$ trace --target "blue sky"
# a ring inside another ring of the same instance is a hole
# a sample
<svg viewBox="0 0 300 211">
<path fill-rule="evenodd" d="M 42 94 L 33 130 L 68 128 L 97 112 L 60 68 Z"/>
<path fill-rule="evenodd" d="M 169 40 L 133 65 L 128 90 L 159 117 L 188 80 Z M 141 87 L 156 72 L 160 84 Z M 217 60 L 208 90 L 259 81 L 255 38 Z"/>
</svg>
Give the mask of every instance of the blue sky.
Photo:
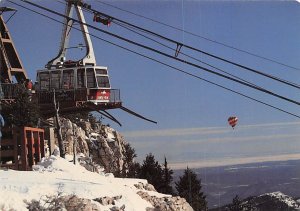
<svg viewBox="0 0 300 211">
<path fill-rule="evenodd" d="M 124 125 L 120 127 L 111 122 L 107 122 L 122 133 L 137 151 L 139 161 L 143 159 L 147 153 L 153 152 L 159 161 L 166 155 L 170 163 L 193 164 L 200 166 L 240 163 L 270 160 L 296 159 L 300 150 L 299 138 L 300 120 L 296 118 L 275 110 L 209 84 L 182 74 L 176 71 L 93 38 L 94 47 L 98 65 L 109 66 L 112 87 L 120 89 L 124 106 L 157 121 L 157 125 L 145 122 L 121 111 L 111 111 Z M 193 33 L 296 67 L 300 69 L 300 4 L 295 1 L 195 1 L 176 0 L 156 1 L 126 1 L 105 1 L 113 5 L 145 16 Z M 43 68 L 45 64 L 57 54 L 61 31 L 61 25 L 2 0 L 3 5 L 18 8 L 18 12 L 8 24 L 16 46 L 29 76 L 34 79 L 36 70 Z M 300 84 L 300 70 L 291 69 L 222 46 L 129 14 L 92 0 L 87 2 L 95 9 L 156 32 L 189 45 L 290 81 Z M 98 32 L 89 31 L 94 34 L 129 47 L 197 75 L 294 113 L 300 115 L 300 107 L 258 92 L 186 65 L 180 64 L 165 58 L 118 41 Z M 249 73 L 199 54 L 193 53 L 183 48 L 183 52 L 230 72 L 287 97 L 300 101 L 299 90 Z M 138 41 L 145 42 L 139 37 L 113 24 L 109 28 L 97 24 L 101 28 Z M 54 1 L 46 0 L 37 2 L 61 12 L 65 11 L 63 5 Z M 227 118 L 233 115 L 239 117 L 238 125 L 234 131 L 227 125 Z M 75 45 L 81 42 L 78 32 L 75 32 L 70 45 Z M 87 14 L 85 19 L 92 24 L 92 17 Z M 78 55 L 80 51 L 70 55 Z"/>
</svg>

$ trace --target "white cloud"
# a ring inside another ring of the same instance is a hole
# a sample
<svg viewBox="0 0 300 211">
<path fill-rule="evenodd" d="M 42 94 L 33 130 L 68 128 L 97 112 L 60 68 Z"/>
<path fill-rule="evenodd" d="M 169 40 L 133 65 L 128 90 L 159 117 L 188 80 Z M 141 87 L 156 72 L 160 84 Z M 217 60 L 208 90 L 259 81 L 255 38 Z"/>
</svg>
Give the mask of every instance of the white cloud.
<svg viewBox="0 0 300 211">
<path fill-rule="evenodd" d="M 212 127 L 210 128 L 184 128 L 172 129 L 158 130 L 138 131 L 127 132 L 123 132 L 121 133 L 125 136 L 124 137 L 128 138 L 135 137 L 133 138 L 150 137 L 161 137 L 178 136 L 197 135 L 214 134 L 218 134 L 227 132 L 231 132 L 232 128 L 220 127 Z"/>
<path fill-rule="evenodd" d="M 300 146 L 299 140 L 300 134 L 300 122 L 278 122 L 272 123 L 246 125 L 238 125 L 236 129 L 232 130 L 230 126 L 218 127 L 186 128 L 155 130 L 143 131 L 123 132 L 125 139 L 129 141 L 136 150 L 140 161 L 150 152 L 154 153 L 157 159 L 165 155 L 170 163 L 179 161 L 180 163 L 173 164 L 175 168 L 186 166 L 186 163 L 193 160 L 192 164 L 196 166 L 214 166 L 256 162 L 264 161 L 268 161 L 272 158 L 265 156 L 268 155 L 285 154 L 285 159 L 289 153 L 291 154 L 296 153 Z M 219 159 L 230 155 L 233 157 L 244 157 L 253 156 L 250 158 L 241 158 Z M 278 156 L 278 161 L 283 157 Z M 271 159 L 275 159 L 277 156 L 275 156 Z M 204 161 L 200 160 L 205 157 Z"/>
<path fill-rule="evenodd" d="M 273 161 L 280 161 L 295 160 L 299 160 L 300 158 L 300 154 L 281 154 L 283 155 L 262 156 L 253 157 L 239 158 L 226 158 L 210 160 L 196 161 L 192 161 L 173 163 L 169 163 L 169 166 L 173 169 L 183 169 L 189 166 L 189 168 L 194 168 L 215 167 L 220 166 L 235 165 L 240 164 L 257 163 Z"/>
<path fill-rule="evenodd" d="M 280 139 L 283 140 L 295 138 L 299 138 L 300 136 L 300 134 L 276 134 L 272 135 L 265 135 L 255 136 L 237 137 L 229 137 L 211 138 L 195 140 L 186 140 L 185 143 L 188 144 L 193 144 L 201 142 L 201 143 L 206 142 L 213 143 L 211 142 L 218 143 L 223 143 L 223 144 L 231 142 L 242 142 L 257 141 L 261 142 L 264 141 Z"/>
<path fill-rule="evenodd" d="M 182 128 L 172 129 L 154 130 L 140 131 L 122 132 L 125 138 L 136 138 L 157 137 L 168 137 L 181 136 L 202 135 L 207 135 L 231 133 L 233 131 L 232 130 L 230 126 L 225 126 L 227 127 L 211 127 L 189 128 Z M 265 128 L 275 128 L 282 127 L 299 126 L 300 128 L 300 122 L 282 122 L 284 123 L 278 122 L 280 123 L 253 124 L 255 125 L 238 125 L 235 130 L 244 130 L 260 128 L 260 129 Z"/>
</svg>

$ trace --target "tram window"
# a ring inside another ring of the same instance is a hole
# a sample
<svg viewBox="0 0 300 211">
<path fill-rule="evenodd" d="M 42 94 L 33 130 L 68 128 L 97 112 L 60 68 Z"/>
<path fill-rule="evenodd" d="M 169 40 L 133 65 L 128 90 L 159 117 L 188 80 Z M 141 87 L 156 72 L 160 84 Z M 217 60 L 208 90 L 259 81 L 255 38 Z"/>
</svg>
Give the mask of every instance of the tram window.
<svg viewBox="0 0 300 211">
<path fill-rule="evenodd" d="M 96 69 L 96 74 L 107 75 L 107 70 L 105 69 Z"/>
<path fill-rule="evenodd" d="M 77 87 L 80 88 L 84 88 L 85 86 L 85 69 L 78 69 L 77 72 Z"/>
<path fill-rule="evenodd" d="M 49 90 L 50 85 L 50 81 L 49 72 L 41 72 L 40 74 L 39 72 L 40 87 L 41 90 Z"/>
<path fill-rule="evenodd" d="M 56 72 L 51 72 L 51 88 L 58 89 L 60 88 L 60 71 L 54 71 Z"/>
<path fill-rule="evenodd" d="M 97 76 L 98 86 L 98 87 L 103 88 L 110 88 L 109 80 L 107 76 Z"/>
<path fill-rule="evenodd" d="M 96 84 L 94 69 L 92 68 L 88 68 L 86 69 L 87 81 L 87 87 L 89 88 L 93 88 L 97 87 Z"/>
<path fill-rule="evenodd" d="M 62 86 L 64 86 L 61 88 L 66 89 L 73 89 L 74 87 L 74 70 L 72 69 L 65 69 L 67 70 L 63 70 Z"/>
</svg>

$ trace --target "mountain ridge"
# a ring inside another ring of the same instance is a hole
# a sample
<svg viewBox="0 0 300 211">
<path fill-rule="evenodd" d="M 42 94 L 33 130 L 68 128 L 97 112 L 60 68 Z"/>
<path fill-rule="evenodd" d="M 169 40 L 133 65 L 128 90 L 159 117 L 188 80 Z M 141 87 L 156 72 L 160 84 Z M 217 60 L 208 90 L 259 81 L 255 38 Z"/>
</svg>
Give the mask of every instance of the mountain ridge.
<svg viewBox="0 0 300 211">
<path fill-rule="evenodd" d="M 228 204 L 221 207 L 210 209 L 208 210 L 211 211 L 230 211 L 237 210 L 244 211 L 242 210 L 257 211 L 286 211 L 284 210 L 293 211 L 300 210 L 300 200 L 295 199 L 278 191 L 277 192 L 267 193 L 257 196 L 249 197 L 245 199 L 241 200 L 239 200 L 237 196 L 231 204 Z"/>
</svg>

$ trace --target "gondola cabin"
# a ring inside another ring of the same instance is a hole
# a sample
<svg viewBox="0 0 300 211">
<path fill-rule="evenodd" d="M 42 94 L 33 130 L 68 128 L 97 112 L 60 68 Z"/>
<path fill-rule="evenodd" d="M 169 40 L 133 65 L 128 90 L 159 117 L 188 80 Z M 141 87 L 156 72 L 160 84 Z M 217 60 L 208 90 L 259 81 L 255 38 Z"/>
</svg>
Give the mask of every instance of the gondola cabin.
<svg viewBox="0 0 300 211">
<path fill-rule="evenodd" d="M 84 111 L 105 111 L 109 109 L 114 109 L 122 107 L 122 103 L 120 99 L 120 90 L 116 89 L 111 89 L 111 85 L 109 79 L 108 68 L 103 66 L 97 66 L 92 43 L 84 18 L 81 1 L 68 0 L 66 6 L 65 14 L 67 18 L 65 20 L 59 51 L 57 56 L 49 61 L 43 70 L 38 70 L 35 87 L 36 94 L 41 111 L 44 116 L 52 116 L 56 110 L 53 105 L 59 102 L 59 112 L 67 114 L 70 113 L 76 113 Z M 66 57 L 68 49 L 74 49 L 73 47 L 69 47 L 70 33 L 74 22 L 76 22 L 76 20 L 81 27 L 82 35 L 85 45 L 79 45 L 84 47 L 86 51 L 84 57 L 76 61 L 69 59 L 69 61 Z M 73 10 L 75 10 L 78 20 L 73 19 Z"/>
<path fill-rule="evenodd" d="M 86 101 L 91 102 L 97 105 L 111 102 L 111 88 L 108 73 L 107 67 L 99 66 L 92 66 L 88 67 L 67 67 L 56 69 L 50 69 L 41 70 L 37 71 L 37 83 L 35 87 L 38 93 L 42 94 L 45 93 L 53 92 L 57 93 L 59 98 L 64 98 L 63 101 Z"/>
</svg>

